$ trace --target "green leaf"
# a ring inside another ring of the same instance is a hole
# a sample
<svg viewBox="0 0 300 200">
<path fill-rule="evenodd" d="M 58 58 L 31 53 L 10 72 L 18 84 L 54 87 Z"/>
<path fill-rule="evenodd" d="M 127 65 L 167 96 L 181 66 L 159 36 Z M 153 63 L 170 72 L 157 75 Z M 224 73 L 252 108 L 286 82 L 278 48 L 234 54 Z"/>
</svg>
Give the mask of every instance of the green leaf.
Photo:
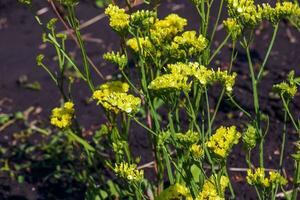
<svg viewBox="0 0 300 200">
<path fill-rule="evenodd" d="M 75 141 L 79 143 L 83 146 L 86 151 L 94 152 L 95 151 L 94 147 L 93 147 L 86 141 L 77 135 L 70 131 L 69 132 L 68 137 L 69 135 L 70 139 Z"/>
<path fill-rule="evenodd" d="M 19 120 L 23 120 L 24 118 L 24 114 L 21 112 L 16 112 L 14 115 L 15 119 Z"/>
<path fill-rule="evenodd" d="M 100 8 L 104 7 L 105 3 L 105 0 L 95 0 L 95 5 Z"/>
<path fill-rule="evenodd" d="M 7 122 L 8 120 L 9 122 L 10 116 L 7 114 L 0 114 L 0 125 L 1 125 Z"/>
<path fill-rule="evenodd" d="M 193 164 L 191 167 L 191 171 L 193 178 L 196 183 L 199 183 L 200 181 L 200 177 L 202 173 L 201 170 L 197 165 Z"/>
<path fill-rule="evenodd" d="M 20 183 L 23 183 L 25 178 L 23 177 L 25 176 L 20 175 L 17 177 L 18 183 L 22 184 Z"/>
<path fill-rule="evenodd" d="M 116 199 L 120 196 L 118 190 L 118 186 L 115 184 L 110 180 L 107 182 L 107 184 L 109 187 L 110 192 L 110 196 L 112 196 L 116 197 Z"/>
<path fill-rule="evenodd" d="M 25 84 L 24 87 L 30 89 L 39 91 L 40 89 L 41 91 L 41 84 L 37 81 L 34 82 Z"/>
</svg>

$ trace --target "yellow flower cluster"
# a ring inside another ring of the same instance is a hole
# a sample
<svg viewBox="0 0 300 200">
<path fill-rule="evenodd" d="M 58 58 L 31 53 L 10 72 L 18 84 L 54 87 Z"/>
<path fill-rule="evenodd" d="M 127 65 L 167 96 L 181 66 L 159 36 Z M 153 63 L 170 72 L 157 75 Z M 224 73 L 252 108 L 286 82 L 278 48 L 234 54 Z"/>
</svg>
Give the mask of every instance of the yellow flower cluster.
<svg viewBox="0 0 300 200">
<path fill-rule="evenodd" d="M 191 83 L 188 83 L 188 77 L 184 76 L 180 74 L 175 74 L 171 73 L 173 74 L 165 74 L 158 77 L 152 81 L 151 82 L 148 87 L 149 89 L 159 91 L 161 90 L 166 91 L 189 91 L 191 86 Z"/>
<path fill-rule="evenodd" d="M 249 27 L 247 26 L 253 27 L 259 24 L 263 20 L 267 20 L 274 24 L 277 23 L 280 19 L 289 17 L 294 16 L 300 17 L 300 9 L 298 4 L 290 2 L 277 2 L 274 8 L 269 3 L 265 3 L 256 5 L 254 4 L 254 0 L 228 0 L 228 5 L 227 3 L 228 8 L 229 16 L 237 20 L 241 26 Z"/>
<path fill-rule="evenodd" d="M 74 104 L 71 102 L 67 102 L 65 103 L 64 103 L 63 107 L 58 108 L 54 108 L 52 111 L 51 119 L 50 120 L 51 124 L 60 128 L 66 128 L 70 126 L 72 122 L 72 120 L 74 116 Z"/>
<path fill-rule="evenodd" d="M 231 92 L 232 92 L 234 84 L 235 84 L 235 80 L 237 75 L 236 73 L 232 73 L 231 75 L 226 71 L 221 71 L 219 68 L 215 73 L 214 78 L 213 80 L 222 82 L 224 84 L 226 91 L 230 93 Z"/>
<path fill-rule="evenodd" d="M 234 41 L 242 34 L 243 27 L 233 18 L 227 18 L 227 19 L 223 21 L 223 24 L 226 30 L 231 36 Z"/>
<path fill-rule="evenodd" d="M 124 149 L 125 149 L 127 145 L 127 141 L 121 140 L 117 140 L 119 141 L 113 142 L 112 146 L 113 148 L 113 152 L 117 155 L 123 156 L 124 154 Z"/>
<path fill-rule="evenodd" d="M 157 19 L 156 14 L 149 11 L 140 11 L 132 14 L 132 21 L 139 21 L 138 25 L 143 24 L 147 24 L 147 28 L 142 28 L 143 31 L 140 33 L 139 38 L 132 38 L 127 41 L 127 45 L 136 53 L 140 53 L 148 59 L 158 58 L 163 59 L 169 60 L 176 61 L 182 60 L 188 57 L 192 57 L 201 54 L 208 44 L 208 40 L 200 34 L 198 37 L 195 31 L 186 31 L 180 35 L 181 32 L 183 32 L 184 28 L 187 24 L 187 20 L 181 17 L 176 14 L 171 14 L 167 16 L 163 19 Z"/>
<path fill-rule="evenodd" d="M 193 158 L 197 159 L 201 158 L 204 154 L 204 150 L 203 149 L 201 146 L 202 145 L 196 144 L 192 144 L 189 150 L 191 154 L 193 157 Z"/>
<path fill-rule="evenodd" d="M 262 5 L 258 5 L 258 12 L 261 14 L 262 18 L 267 20 L 274 24 L 277 23 L 280 19 L 285 18 L 292 16 L 300 16 L 300 10 L 299 5 L 291 2 L 277 2 L 275 7 L 274 8 L 272 7 L 267 3 L 263 3 Z"/>
<path fill-rule="evenodd" d="M 296 95 L 297 91 L 297 84 L 295 80 L 294 79 L 294 71 L 291 71 L 288 76 L 287 81 L 288 82 L 284 82 L 277 84 L 276 83 L 273 87 L 273 90 L 279 94 L 284 96 L 286 98 L 292 98 Z"/>
<path fill-rule="evenodd" d="M 258 139 L 258 135 L 256 130 L 252 125 L 248 125 L 247 129 L 243 135 L 243 138 L 242 139 L 246 148 L 249 150 L 253 149 L 256 145 L 257 139 Z"/>
<path fill-rule="evenodd" d="M 284 82 L 274 85 L 274 90 L 280 94 L 282 94 L 287 97 L 292 98 L 294 97 L 297 92 L 297 86 L 295 84 L 291 84 L 286 82 Z"/>
<path fill-rule="evenodd" d="M 254 171 L 250 169 L 247 170 L 247 177 L 246 177 L 248 184 L 267 188 L 275 184 L 284 185 L 288 184 L 287 183 L 287 180 L 283 177 L 281 176 L 279 172 L 274 171 L 270 171 L 269 174 L 269 178 L 265 177 L 265 169 L 263 168 L 258 168 L 254 170 Z"/>
<path fill-rule="evenodd" d="M 200 137 L 198 132 L 194 132 L 194 131 L 189 130 L 185 133 L 175 133 L 174 137 L 176 141 L 185 146 L 188 145 L 192 145 L 190 144 L 197 143 L 199 139 L 199 137 Z"/>
<path fill-rule="evenodd" d="M 125 13 L 125 9 L 122 9 L 115 5 L 111 4 L 105 9 L 105 14 L 109 16 L 110 23 L 109 25 L 117 32 L 123 34 L 125 31 L 126 33 L 129 26 L 129 23 L 130 15 L 129 15 Z"/>
<path fill-rule="evenodd" d="M 212 69 L 208 69 L 202 65 L 200 65 L 197 63 L 188 62 L 190 63 L 183 63 L 179 62 L 175 64 L 170 64 L 166 67 L 171 71 L 172 74 L 180 74 L 186 76 L 194 76 L 201 84 L 201 85 L 205 86 L 208 84 L 212 84 L 215 82 L 222 82 L 224 85 L 228 93 L 232 92 L 234 84 L 235 84 L 236 73 L 231 74 L 231 75 L 226 71 L 221 71 L 219 68 L 216 72 Z"/>
<path fill-rule="evenodd" d="M 117 53 L 113 52 L 108 52 L 103 55 L 103 59 L 104 59 L 118 65 L 121 70 L 127 65 L 128 61 L 126 55 L 122 54 L 121 55 L 118 51 Z"/>
<path fill-rule="evenodd" d="M 178 183 L 176 183 L 176 184 L 169 187 L 161 192 L 160 195 L 154 200 L 172 200 L 179 199 L 177 200 L 183 199 L 188 200 L 192 200 L 192 197 L 188 189 L 184 186 Z"/>
<path fill-rule="evenodd" d="M 246 26 L 255 26 L 259 23 L 261 22 L 261 17 L 259 13 L 257 12 L 257 8 L 255 4 L 254 5 L 254 0 L 228 0 L 228 5 L 227 3 L 228 8 L 229 16 L 238 20 L 241 25 Z"/>
<path fill-rule="evenodd" d="M 145 28 L 147 30 L 151 27 L 152 27 L 155 22 L 155 21 L 157 17 L 157 13 L 153 11 L 145 10 L 138 10 L 130 15 L 130 25 L 133 26 L 137 26 L 141 29 Z"/>
<path fill-rule="evenodd" d="M 213 176 L 212 176 L 207 180 L 205 180 L 202 190 L 198 196 L 197 195 L 196 200 L 225 200 L 224 196 L 226 188 L 228 187 L 229 181 L 228 177 L 224 176 L 221 176 L 220 181 L 220 193 L 218 193 L 218 191 L 217 187 L 215 183 L 215 180 Z"/>
<path fill-rule="evenodd" d="M 178 16 L 177 14 L 171 14 L 161 20 L 157 20 L 154 25 L 152 29 L 150 30 L 150 34 L 155 43 L 159 44 L 160 43 L 163 41 L 168 40 L 170 40 L 180 32 L 182 32 L 187 24 L 187 20 Z"/>
<path fill-rule="evenodd" d="M 148 87 L 153 90 L 166 90 L 166 89 L 170 90 L 189 91 L 191 86 L 192 82 L 187 83 L 190 77 L 195 77 L 204 87 L 208 84 L 212 84 L 215 82 L 222 82 L 224 85 L 228 93 L 232 92 L 236 76 L 236 72 L 231 75 L 226 71 L 221 71 L 219 68 L 216 72 L 212 69 L 208 69 L 203 66 L 193 62 L 185 63 L 178 62 L 174 64 L 168 64 L 166 69 L 169 69 L 171 73 L 170 74 L 166 74 L 159 76 L 150 83 Z"/>
<path fill-rule="evenodd" d="M 189 36 L 193 35 L 192 31 L 182 36 L 178 36 L 179 33 L 183 31 L 187 23 L 187 20 L 178 16 L 177 14 L 171 14 L 160 20 L 155 17 L 154 18 L 154 14 L 148 14 L 144 13 L 153 17 L 147 18 L 146 22 L 141 23 L 151 24 L 147 27 L 150 29 L 145 28 L 145 30 L 141 32 L 139 39 L 132 38 L 127 41 L 127 45 L 136 53 L 138 52 L 148 58 L 161 58 L 162 56 L 166 59 L 173 59 L 177 60 L 182 59 L 182 54 L 186 54 L 186 52 L 192 54 L 196 54 L 196 52 L 201 52 L 203 49 L 203 45 L 207 45 L 201 43 L 204 37 L 196 37 L 196 33 L 193 39 L 185 40 Z M 174 42 L 174 38 L 178 37 Z M 140 12 L 139 15 L 143 15 Z M 187 49 L 183 49 L 184 46 Z M 181 57 L 177 56 L 181 55 Z"/>
<path fill-rule="evenodd" d="M 215 134 L 211 136 L 207 142 L 205 144 L 214 154 L 223 159 L 227 157 L 229 154 L 233 145 L 238 143 L 240 136 L 241 138 L 241 133 L 240 133 L 237 131 L 235 126 L 227 127 L 225 127 L 221 126 L 221 127 L 217 129 Z"/>
<path fill-rule="evenodd" d="M 125 162 L 121 162 L 120 164 L 115 164 L 115 166 L 113 169 L 114 173 L 118 176 L 125 179 L 126 180 L 130 182 L 139 182 L 143 180 L 144 176 L 144 171 L 142 170 L 138 170 L 136 164 L 129 164 Z"/>
<path fill-rule="evenodd" d="M 126 44 L 135 52 L 138 53 L 138 52 L 145 56 L 147 56 L 150 52 L 150 54 L 155 52 L 152 52 L 155 50 L 149 38 L 147 37 L 141 38 L 143 37 L 138 37 L 140 38 L 132 38 L 128 40 Z"/>
<path fill-rule="evenodd" d="M 208 45 L 208 41 L 204 36 L 200 35 L 197 38 L 196 31 L 186 31 L 180 36 L 176 36 L 171 44 L 171 54 L 173 57 L 177 57 L 182 58 L 191 57 L 195 55 L 199 55 L 207 46 Z"/>
<path fill-rule="evenodd" d="M 100 88 L 93 93 L 93 99 L 97 100 L 99 105 L 100 104 L 106 109 L 114 112 L 115 113 L 124 112 L 129 113 L 136 112 L 139 107 L 141 103 L 141 102 L 140 98 L 134 97 L 133 95 L 127 94 L 127 93 L 129 89 L 129 84 L 118 81 L 111 81 L 113 82 L 108 82 L 100 86 Z"/>
</svg>

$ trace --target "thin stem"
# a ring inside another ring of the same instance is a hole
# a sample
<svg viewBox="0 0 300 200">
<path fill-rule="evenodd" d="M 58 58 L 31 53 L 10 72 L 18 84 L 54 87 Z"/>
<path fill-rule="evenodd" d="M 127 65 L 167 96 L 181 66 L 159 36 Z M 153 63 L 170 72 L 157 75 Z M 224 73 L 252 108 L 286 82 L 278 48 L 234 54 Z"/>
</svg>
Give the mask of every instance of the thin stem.
<svg viewBox="0 0 300 200">
<path fill-rule="evenodd" d="M 289 117 L 293 124 L 293 125 L 298 133 L 299 133 L 299 128 L 296 122 L 289 109 L 288 104 L 282 94 L 281 97 L 281 98 L 285 109 Z"/>
<path fill-rule="evenodd" d="M 123 70 L 120 70 L 123 76 L 131 87 L 135 90 L 136 93 L 142 96 L 142 94 L 134 85 L 130 80 L 126 74 Z"/>
<path fill-rule="evenodd" d="M 65 51 L 65 50 L 61 48 L 60 44 L 56 42 L 58 41 L 55 40 L 51 34 L 48 34 L 48 37 L 52 43 L 53 44 L 57 47 L 58 47 L 61 52 L 71 65 L 84 81 L 88 81 L 87 80 L 86 78 L 78 68 L 74 62 L 68 55 Z"/>
<path fill-rule="evenodd" d="M 278 22 L 275 26 L 272 37 L 271 41 L 270 41 L 268 49 L 266 55 L 262 64 L 260 68 L 259 72 L 257 76 L 257 77 L 258 82 L 261 78 L 261 76 L 264 70 L 266 64 L 268 60 L 269 56 L 274 44 L 278 31 L 279 24 Z"/>
<path fill-rule="evenodd" d="M 284 114 L 284 122 L 283 131 L 282 142 L 281 147 L 280 158 L 279 165 L 279 169 L 282 170 L 283 162 L 284 153 L 285 147 L 286 136 L 287 120 L 287 111 L 285 111 Z"/>
<path fill-rule="evenodd" d="M 208 61 L 208 63 L 209 65 L 214 58 L 220 51 L 224 46 L 227 42 L 230 37 L 230 35 L 229 33 L 223 41 L 214 52 L 213 54 Z"/>
<path fill-rule="evenodd" d="M 78 47 L 79 47 L 79 43 L 73 33 L 75 30 L 70 29 L 70 28 L 62 17 L 60 13 L 58 11 L 54 3 L 53 4 L 53 0 L 49 0 L 51 7 L 53 10 L 55 14 L 59 19 L 66 29 L 66 33 L 71 36 L 71 37 L 75 42 Z M 104 80 L 105 79 L 103 75 L 97 68 L 93 62 L 88 56 L 87 59 L 90 64 L 93 68 L 99 77 Z M 81 28 L 85 28 L 84 27 L 79 26 L 77 30 L 79 31 Z M 36 19 L 38 20 L 37 16 Z"/>
<path fill-rule="evenodd" d="M 228 174 L 227 168 L 225 165 L 225 173 L 229 180 L 229 187 L 231 194 L 231 199 L 235 199 L 235 195 L 233 187 L 231 182 L 230 177 Z"/>
<path fill-rule="evenodd" d="M 295 200 L 296 200 L 298 195 L 298 190 L 300 174 L 300 160 L 298 160 L 296 164 L 296 170 L 294 176 L 292 196 L 292 198 L 290 199 Z"/>
<path fill-rule="evenodd" d="M 221 14 L 222 13 L 224 0 L 221 0 L 219 7 L 217 18 L 213 28 L 213 30 L 211 34 L 211 37 L 210 41 L 213 41 L 215 34 L 216 30 L 218 26 Z M 211 43 L 210 44 L 211 46 Z"/>
<path fill-rule="evenodd" d="M 219 98 L 217 102 L 216 107 L 215 107 L 213 115 L 211 119 L 211 123 L 212 125 L 214 121 L 217 113 L 219 109 L 220 104 L 223 99 L 225 92 L 225 88 L 223 87 Z M 233 42 L 232 51 L 230 62 L 230 65 L 228 71 L 230 73 L 232 69 L 233 64 L 236 58 L 235 48 L 236 44 L 237 43 Z"/>
<path fill-rule="evenodd" d="M 156 133 L 142 123 L 138 120 L 136 119 L 137 118 L 132 116 L 132 119 L 134 119 L 134 121 L 140 125 L 142 127 L 151 133 L 156 136 L 158 136 L 157 133 Z"/>
<path fill-rule="evenodd" d="M 207 112 L 207 116 L 208 130 L 207 130 L 209 137 L 211 134 L 211 127 L 212 123 L 211 125 L 210 109 L 208 94 L 206 87 L 205 90 L 205 96 L 206 102 Z"/>
<path fill-rule="evenodd" d="M 58 84 L 58 83 L 56 79 L 50 70 L 42 63 L 39 65 L 49 74 L 51 78 L 55 83 L 57 86 Z"/>
<path fill-rule="evenodd" d="M 257 114 L 257 119 L 260 119 L 258 118 L 259 116 L 259 108 L 258 95 L 257 86 L 257 82 L 255 78 L 254 69 L 250 53 L 249 46 L 250 45 L 247 45 L 246 50 L 247 57 L 249 66 L 250 73 L 252 82 L 253 96 L 255 110 L 256 116 Z"/>
<path fill-rule="evenodd" d="M 72 27 L 75 32 L 76 37 L 80 48 L 83 60 L 84 70 L 85 70 L 85 74 L 89 87 L 92 92 L 94 91 L 94 86 L 91 77 L 89 64 L 88 63 L 86 49 L 83 43 L 83 41 L 79 30 L 77 29 L 79 28 L 78 25 L 77 19 L 75 15 L 75 11 L 74 7 L 68 7 L 70 22 L 70 23 Z"/>
<path fill-rule="evenodd" d="M 241 111 L 248 117 L 251 118 L 251 114 L 245 110 L 235 101 L 231 95 L 230 94 L 229 98 L 232 103 Z"/>
</svg>

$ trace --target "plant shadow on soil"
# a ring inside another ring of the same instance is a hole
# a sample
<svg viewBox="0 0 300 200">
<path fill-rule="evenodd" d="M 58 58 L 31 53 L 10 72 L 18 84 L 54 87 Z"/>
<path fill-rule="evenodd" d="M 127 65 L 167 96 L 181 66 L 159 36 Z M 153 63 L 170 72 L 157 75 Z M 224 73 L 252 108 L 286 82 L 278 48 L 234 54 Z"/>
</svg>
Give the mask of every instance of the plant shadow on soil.
<svg viewBox="0 0 300 200">
<path fill-rule="evenodd" d="M 41 45 L 41 29 L 35 22 L 29 10 L 14 1 L 5 0 L 0 2 L 0 103 L 0 111 L 5 113 L 26 110 L 29 106 L 42 107 L 42 112 L 38 117 L 46 122 L 52 108 L 58 105 L 59 95 L 47 74 L 41 69 L 36 67 L 35 60 L 35 55 L 42 51 L 50 58 L 54 57 L 54 52 Z M 298 77 L 300 73 L 300 41 L 299 33 L 283 22 L 280 26 L 278 37 L 266 68 L 267 72 L 259 88 L 260 94 L 260 100 L 262 112 L 268 114 L 270 118 L 270 124 L 269 133 L 266 139 L 265 148 L 266 168 L 273 168 L 277 166 L 279 159 L 278 151 L 281 143 L 281 138 L 283 115 L 280 101 L 270 97 L 272 84 L 283 81 L 290 70 L 294 69 Z M 0 199 L 17 200 L 52 199 L 83 199 L 85 187 L 73 181 L 58 182 L 44 181 L 43 177 L 48 175 L 53 169 L 33 169 L 27 176 L 24 183 L 20 184 L 15 180 L 11 180 L 8 174 L 0 173 Z M 118 38 L 109 28 L 106 18 L 83 30 L 83 34 L 97 42 L 86 41 L 89 54 L 104 75 L 116 74 L 117 70 L 111 66 L 103 64 L 102 54 L 108 50 L 117 49 L 118 45 Z M 85 104 L 86 98 L 91 95 L 86 86 L 79 82 L 75 84 L 73 89 L 76 103 L 78 102 L 78 120 L 87 128 L 99 125 L 104 119 L 100 110 L 93 104 Z M 238 59 L 233 68 L 239 75 L 234 89 L 237 101 L 247 110 L 253 110 L 251 91 L 251 85 L 245 53 L 240 49 Z M 171 12 L 175 12 L 189 20 L 188 29 L 197 29 L 199 20 L 195 10 L 189 3 L 177 0 L 163 3 L 160 8 L 160 15 L 164 16 Z M 133 131 L 130 137 L 130 147 L 133 151 L 134 156 L 141 156 L 141 165 L 152 160 L 150 149 L 145 131 L 133 123 Z M 251 53 L 254 59 L 254 66 L 259 66 L 264 56 L 271 35 L 272 25 L 264 24 L 256 30 L 256 38 Z M 215 126 L 236 124 L 240 130 L 245 126 L 246 120 L 229 102 L 223 101 L 220 108 L 220 112 L 216 119 Z M 238 199 L 256 199 L 255 192 L 245 184 L 245 171 L 229 171 Z M 293 174 L 293 161 L 290 156 L 294 151 L 294 142 L 297 141 L 297 136 L 289 123 L 288 129 L 286 157 L 286 163 L 284 167 L 289 179 Z M 236 145 L 228 161 L 228 167 L 246 168 L 242 145 Z M 104 11 L 93 6 L 88 2 L 84 1 L 78 8 L 79 17 L 83 20 L 89 19 Z M 21 75 L 27 75 L 30 80 L 38 81 L 42 87 L 42 91 L 36 91 L 25 89 L 16 83 Z M 214 65 L 218 67 L 225 68 L 229 65 L 230 47 L 226 47 L 215 60 Z M 9 145 L 12 132 L 17 131 L 20 127 L 6 129 L 0 136 L 0 145 Z M 299 118 L 300 114 L 299 92 L 290 110 Z M 217 87 L 213 87 L 210 95 L 211 105 L 214 106 L 221 90 Z M 221 30 L 217 35 L 217 41 L 214 45 L 216 48 L 224 36 Z M 154 173 L 150 170 L 146 170 L 146 177 L 153 181 Z M 52 16 L 51 10 L 40 17 L 45 20 Z M 93 78 L 98 85 L 102 82 L 94 73 Z M 39 2 L 35 5 L 41 9 L 47 4 Z M 55 68 L 55 64 L 51 59 L 48 65 Z M 253 157 L 253 162 L 258 163 L 257 157 Z M 74 47 L 73 51 L 78 53 L 78 49 Z M 213 19 L 217 17 L 212 14 Z M 70 46 L 74 45 L 70 41 Z"/>
</svg>

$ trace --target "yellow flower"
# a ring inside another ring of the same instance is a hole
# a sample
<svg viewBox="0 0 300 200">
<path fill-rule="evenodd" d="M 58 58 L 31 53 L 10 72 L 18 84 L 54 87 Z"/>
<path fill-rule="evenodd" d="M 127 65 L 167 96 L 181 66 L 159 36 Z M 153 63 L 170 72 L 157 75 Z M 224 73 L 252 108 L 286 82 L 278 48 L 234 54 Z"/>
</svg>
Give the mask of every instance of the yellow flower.
<svg viewBox="0 0 300 200">
<path fill-rule="evenodd" d="M 218 193 L 217 187 L 215 183 L 215 179 L 212 175 L 208 180 L 205 180 L 202 190 L 196 198 L 196 200 L 225 200 L 224 195 L 226 188 L 228 187 L 229 181 L 228 177 L 224 176 L 221 176 L 220 181 L 220 193 Z"/>
<path fill-rule="evenodd" d="M 120 164 L 115 164 L 115 166 L 113 169 L 114 173 L 118 176 L 125 179 L 126 180 L 130 182 L 139 182 L 143 180 L 144 176 L 144 171 L 142 170 L 138 170 L 136 164 L 129 164 L 125 162 L 121 162 Z"/>
<path fill-rule="evenodd" d="M 194 75 L 196 79 L 200 82 L 201 85 L 206 86 L 208 84 L 209 84 L 213 83 L 214 75 L 215 74 L 213 70 L 207 69 L 205 66 L 201 65 Z"/>
<path fill-rule="evenodd" d="M 74 114 L 74 104 L 71 102 L 67 102 L 62 106 L 64 107 L 58 108 L 54 108 L 52 111 L 51 119 L 50 120 L 51 124 L 60 128 L 66 128 L 70 126 L 71 125 Z"/>
<path fill-rule="evenodd" d="M 108 82 L 100 86 L 100 88 L 93 93 L 93 99 L 97 100 L 98 102 L 97 103 L 102 105 L 106 110 L 109 110 L 115 112 L 116 114 L 120 112 L 132 113 L 137 111 L 141 103 L 141 102 L 140 98 L 134 97 L 133 95 L 127 94 L 127 93 L 129 89 L 129 85 L 127 83 L 123 83 L 119 81 L 111 81 L 113 82 Z"/>
<path fill-rule="evenodd" d="M 274 171 L 270 171 L 269 174 L 269 178 L 265 177 L 265 169 L 263 168 L 258 168 L 254 170 L 250 169 L 247 170 L 247 175 L 246 179 L 248 183 L 249 184 L 267 188 L 275 184 L 278 184 L 283 185 L 287 184 L 287 180 L 283 177 L 278 172 Z"/>
<path fill-rule="evenodd" d="M 230 93 L 232 92 L 234 84 L 235 84 L 235 80 L 237 75 L 236 73 L 232 73 L 231 75 L 226 71 L 221 71 L 219 68 L 215 73 L 215 81 L 219 81 L 223 83 L 227 92 Z"/>
<path fill-rule="evenodd" d="M 184 186 L 178 183 L 176 183 L 176 184 L 169 187 L 161 192 L 160 195 L 154 200 L 178 200 L 183 199 L 188 200 L 192 200 L 191 194 L 190 193 L 188 189 Z"/>
<path fill-rule="evenodd" d="M 154 90 L 161 91 L 159 90 L 178 91 L 189 91 L 191 86 L 191 83 L 188 83 L 188 79 L 187 77 L 180 74 L 166 74 L 159 76 L 150 83 L 148 87 L 149 89 Z"/>
<path fill-rule="evenodd" d="M 219 69 L 216 71 L 212 70 L 214 69 L 209 69 L 202 65 L 198 65 L 200 64 L 198 63 L 193 62 L 185 63 L 178 62 L 174 64 L 168 64 L 167 67 L 171 72 L 172 74 L 177 75 L 185 76 L 187 78 L 192 76 L 198 80 L 202 86 L 207 86 L 205 85 L 216 83 L 214 82 L 219 82 L 223 83 L 227 92 L 230 93 L 232 92 L 234 84 L 235 84 L 235 79 L 237 75 L 236 73 L 229 74 L 227 71 L 222 71 Z"/>
<path fill-rule="evenodd" d="M 197 55 L 198 55 L 206 48 L 208 44 L 208 40 L 203 36 L 202 35 L 196 36 L 196 31 L 186 31 L 180 36 L 176 36 L 171 44 L 171 55 L 176 58 L 180 57 L 181 58 L 191 57 Z"/>
<path fill-rule="evenodd" d="M 194 132 L 194 131 L 189 130 L 185 133 L 175 133 L 174 136 L 176 140 L 177 141 L 184 146 L 193 144 L 194 143 L 198 142 L 199 138 L 200 137 L 198 132 Z"/>
<path fill-rule="evenodd" d="M 132 26 L 136 26 L 140 28 L 145 28 L 146 30 L 150 30 L 148 29 L 153 26 L 157 17 L 157 13 L 153 11 L 145 10 L 139 10 L 131 14 L 130 19 L 130 23 Z"/>
<path fill-rule="evenodd" d="M 201 145 L 197 144 L 193 144 L 190 148 L 190 151 L 192 155 L 195 159 L 201 158 L 204 154 L 204 150 L 202 149 Z"/>
<path fill-rule="evenodd" d="M 211 151 L 219 157 L 223 159 L 227 157 L 229 154 L 233 145 L 238 143 L 240 136 L 241 138 L 241 133 L 240 133 L 237 131 L 235 126 L 227 127 L 225 127 L 221 126 L 221 127 L 217 129 L 216 133 L 209 138 L 209 139 L 205 144 Z"/>
<path fill-rule="evenodd" d="M 165 40 L 170 40 L 180 32 L 182 32 L 184 28 L 187 24 L 187 20 L 178 16 L 177 14 L 170 14 L 162 20 L 157 20 L 154 25 L 152 29 L 150 30 L 150 34 L 152 38 L 156 44 L 160 44 L 161 42 L 165 42 Z"/>
<path fill-rule="evenodd" d="M 117 53 L 113 52 L 107 52 L 109 53 L 105 53 L 103 56 L 104 59 L 118 65 L 121 70 L 126 66 L 128 61 L 126 55 L 122 54 L 121 55 L 118 51 Z"/>
<path fill-rule="evenodd" d="M 126 32 L 129 26 L 129 21 L 130 15 L 126 14 L 124 9 L 120 9 L 118 6 L 111 4 L 105 9 L 105 14 L 109 16 L 110 24 L 110 25 L 115 31 L 119 33 L 123 33 Z"/>
<path fill-rule="evenodd" d="M 148 37 L 143 38 L 141 37 L 139 38 L 132 38 L 128 40 L 126 44 L 136 53 L 140 52 L 145 56 L 153 51 L 153 46 L 151 42 Z"/>
<path fill-rule="evenodd" d="M 253 149 L 256 145 L 256 144 L 258 137 L 256 130 L 252 125 L 248 125 L 247 130 L 244 132 L 243 137 L 243 141 L 248 150 L 249 150 Z"/>
<path fill-rule="evenodd" d="M 273 90 L 277 93 L 284 96 L 285 98 L 289 98 L 290 99 L 294 97 L 296 95 L 297 91 L 297 85 L 294 79 L 294 71 L 291 71 L 288 75 L 287 82 L 285 82 L 285 81 L 278 84 L 276 84 L 273 86 Z"/>
<path fill-rule="evenodd" d="M 229 18 L 225 20 L 224 19 L 223 24 L 226 30 L 231 36 L 234 41 L 242 34 L 243 27 L 233 18 Z"/>
</svg>

